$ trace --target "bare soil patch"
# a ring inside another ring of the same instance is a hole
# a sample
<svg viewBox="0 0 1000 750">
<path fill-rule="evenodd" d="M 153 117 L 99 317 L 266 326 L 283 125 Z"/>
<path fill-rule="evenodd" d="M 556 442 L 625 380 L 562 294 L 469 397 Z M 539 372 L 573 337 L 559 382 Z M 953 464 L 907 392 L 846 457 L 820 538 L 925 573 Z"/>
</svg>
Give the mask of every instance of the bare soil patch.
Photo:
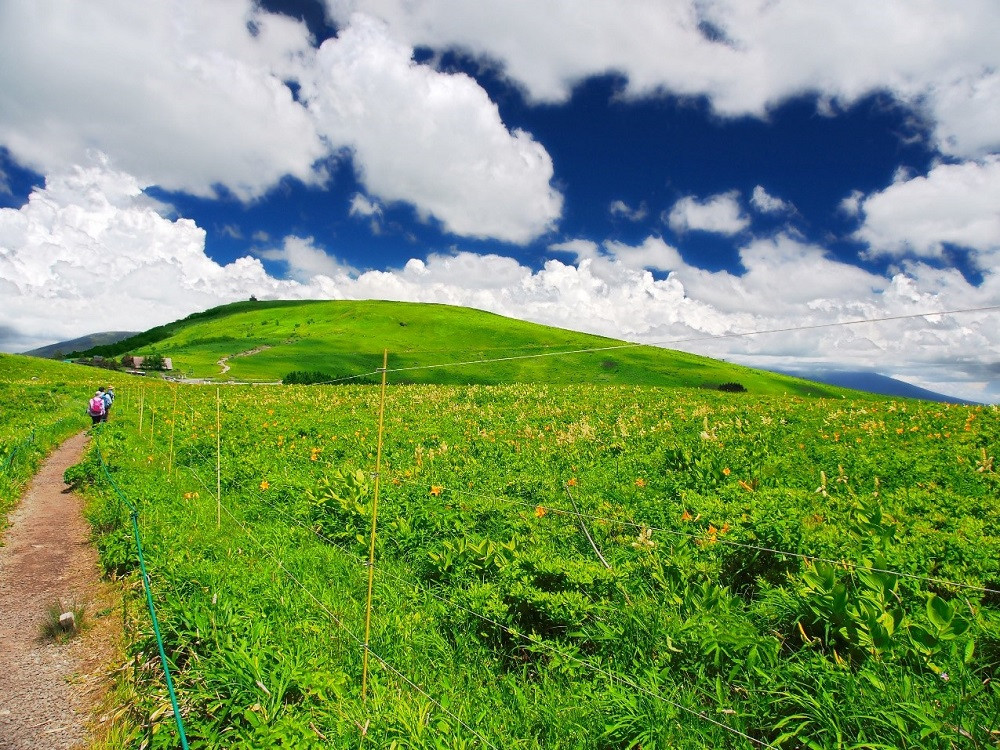
<svg viewBox="0 0 1000 750">
<path fill-rule="evenodd" d="M 91 530 L 83 515 L 83 500 L 63 482 L 63 471 L 80 460 L 88 437 L 82 433 L 64 442 L 45 462 L 9 518 L 10 528 L 5 532 L 0 553 L 0 748 L 12 750 L 82 748 L 100 731 L 101 719 L 93 717 L 111 683 L 110 671 L 121 640 L 121 603 L 115 585 L 101 581 L 97 552 L 89 542 Z M 83 630 L 63 643 L 42 636 L 52 606 L 67 611 L 75 605 L 84 607 Z"/>
</svg>

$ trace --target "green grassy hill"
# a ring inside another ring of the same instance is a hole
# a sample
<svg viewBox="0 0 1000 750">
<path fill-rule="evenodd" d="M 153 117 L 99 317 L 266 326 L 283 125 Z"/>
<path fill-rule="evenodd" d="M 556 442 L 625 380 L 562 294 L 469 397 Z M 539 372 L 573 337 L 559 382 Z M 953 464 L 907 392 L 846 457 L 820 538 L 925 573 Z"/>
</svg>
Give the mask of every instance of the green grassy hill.
<svg viewBox="0 0 1000 750">
<path fill-rule="evenodd" d="M 841 396 L 846 390 L 657 347 L 630 345 L 620 341 L 507 318 L 478 310 L 441 305 L 379 301 L 284 301 L 280 302 L 245 302 L 214 308 L 110 346 L 88 350 L 88 355 L 159 354 L 172 359 L 175 372 L 188 377 L 224 380 L 279 381 L 292 371 L 316 371 L 336 378 L 374 373 L 381 366 L 383 350 L 388 350 L 390 378 L 393 383 L 488 384 L 521 382 L 644 385 L 714 389 L 724 383 L 737 382 L 753 393 Z M 229 369 L 224 373 L 219 361 L 225 359 Z"/>
</svg>

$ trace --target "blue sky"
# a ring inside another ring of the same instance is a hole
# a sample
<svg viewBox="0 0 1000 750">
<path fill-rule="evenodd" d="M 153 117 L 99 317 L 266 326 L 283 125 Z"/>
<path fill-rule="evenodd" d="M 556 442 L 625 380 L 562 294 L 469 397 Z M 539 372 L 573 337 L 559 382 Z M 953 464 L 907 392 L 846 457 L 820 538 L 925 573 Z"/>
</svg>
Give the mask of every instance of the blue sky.
<svg viewBox="0 0 1000 750">
<path fill-rule="evenodd" d="M 979 401 L 1000 401 L 1000 338 L 997 311 L 926 317 L 917 313 L 1000 306 L 1000 7 L 993 1 L 792 3 L 737 0 L 581 0 L 575 3 L 370 0 L 150 1 L 139 6 L 119 0 L 10 0 L 0 13 L 0 350 L 17 351 L 100 330 L 141 330 L 223 302 L 246 298 L 397 299 L 450 303 L 641 342 L 683 341 L 686 350 L 773 369 L 865 369 Z M 831 322 L 912 316 L 877 325 L 815 328 Z M 732 334 L 799 327 L 801 331 L 743 337 Z"/>
</svg>

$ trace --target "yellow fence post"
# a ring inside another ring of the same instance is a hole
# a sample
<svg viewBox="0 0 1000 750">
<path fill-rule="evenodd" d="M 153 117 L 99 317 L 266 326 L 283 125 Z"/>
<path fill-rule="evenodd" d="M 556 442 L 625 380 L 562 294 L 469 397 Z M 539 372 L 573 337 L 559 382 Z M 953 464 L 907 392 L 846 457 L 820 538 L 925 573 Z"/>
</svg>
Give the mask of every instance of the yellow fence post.
<svg viewBox="0 0 1000 750">
<path fill-rule="evenodd" d="M 174 384 L 174 394 L 172 411 L 171 416 L 171 427 L 169 443 L 168 466 L 168 478 L 171 477 L 174 451 L 174 441 L 176 421 L 178 385 Z"/>
<path fill-rule="evenodd" d="M 217 418 L 216 427 L 217 459 L 217 529 L 221 529 L 221 401 L 220 390 L 217 386 Z"/>
<path fill-rule="evenodd" d="M 363 651 L 362 700 L 366 702 L 369 653 L 369 643 L 374 572 L 374 563 L 380 479 L 386 386 L 387 364 L 388 350 L 384 349 L 383 359 L 379 413 L 377 449 L 374 482 L 370 544 L 368 564 L 368 580 Z"/>
</svg>

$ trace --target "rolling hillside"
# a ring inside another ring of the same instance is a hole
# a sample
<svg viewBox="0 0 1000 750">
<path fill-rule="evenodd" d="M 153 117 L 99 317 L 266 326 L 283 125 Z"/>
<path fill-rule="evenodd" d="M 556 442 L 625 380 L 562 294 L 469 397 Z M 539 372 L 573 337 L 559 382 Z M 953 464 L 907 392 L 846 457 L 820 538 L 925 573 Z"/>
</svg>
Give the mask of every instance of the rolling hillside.
<svg viewBox="0 0 1000 750">
<path fill-rule="evenodd" d="M 664 386 L 715 389 L 723 383 L 739 383 L 752 393 L 787 394 L 839 397 L 844 389 L 656 347 L 631 345 L 621 341 L 516 320 L 477 310 L 440 305 L 381 301 L 284 301 L 280 302 L 243 302 L 215 308 L 111 345 L 88 350 L 85 355 L 159 354 L 172 359 L 177 376 L 223 380 L 278 381 L 293 371 L 322 372 L 332 379 L 359 375 L 373 381 L 384 351 L 388 349 L 390 378 L 393 383 L 484 384 L 523 382 L 558 384 L 578 383 Z"/>
</svg>

